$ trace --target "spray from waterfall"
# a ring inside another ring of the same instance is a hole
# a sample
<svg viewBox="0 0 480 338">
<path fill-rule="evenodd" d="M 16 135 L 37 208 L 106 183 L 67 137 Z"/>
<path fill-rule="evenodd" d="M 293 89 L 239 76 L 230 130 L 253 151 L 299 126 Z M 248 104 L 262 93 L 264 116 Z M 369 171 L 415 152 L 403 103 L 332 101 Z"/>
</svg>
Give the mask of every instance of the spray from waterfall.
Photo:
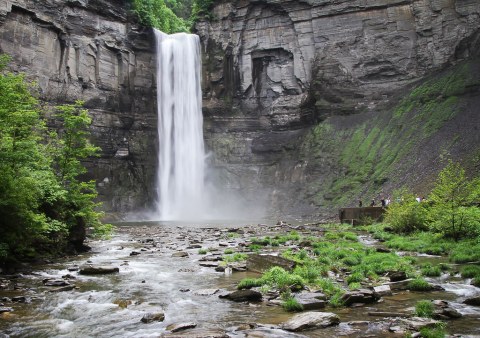
<svg viewBox="0 0 480 338">
<path fill-rule="evenodd" d="M 157 212 L 161 220 L 188 220 L 202 218 L 207 208 L 205 194 L 205 156 L 203 136 L 203 121 L 201 108 L 200 51 L 200 44 L 198 35 L 181 33 L 168 35 L 155 29 L 157 60 L 157 93 L 159 149 L 157 180 Z"/>
</svg>

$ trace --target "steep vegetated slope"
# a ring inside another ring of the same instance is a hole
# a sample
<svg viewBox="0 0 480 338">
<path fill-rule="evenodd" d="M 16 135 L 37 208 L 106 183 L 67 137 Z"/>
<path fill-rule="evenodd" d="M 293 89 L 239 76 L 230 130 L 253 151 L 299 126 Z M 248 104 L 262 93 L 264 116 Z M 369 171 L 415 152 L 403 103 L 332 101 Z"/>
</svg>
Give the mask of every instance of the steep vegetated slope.
<svg viewBox="0 0 480 338">
<path fill-rule="evenodd" d="M 206 120 L 207 143 L 215 154 L 213 164 L 233 189 L 247 196 L 265 196 L 272 213 L 283 215 L 333 214 L 337 206 L 355 206 L 359 199 L 368 200 L 391 194 L 394 189 L 406 185 L 419 194 L 427 194 L 434 177 L 449 158 L 462 161 L 471 174 L 478 172 L 480 146 L 478 134 L 480 119 L 477 108 L 479 101 L 480 4 L 476 1 L 405 0 L 335 1 L 310 0 L 306 1 L 231 1 L 215 1 L 209 20 L 198 22 L 196 28 L 204 45 L 204 113 Z"/>
</svg>

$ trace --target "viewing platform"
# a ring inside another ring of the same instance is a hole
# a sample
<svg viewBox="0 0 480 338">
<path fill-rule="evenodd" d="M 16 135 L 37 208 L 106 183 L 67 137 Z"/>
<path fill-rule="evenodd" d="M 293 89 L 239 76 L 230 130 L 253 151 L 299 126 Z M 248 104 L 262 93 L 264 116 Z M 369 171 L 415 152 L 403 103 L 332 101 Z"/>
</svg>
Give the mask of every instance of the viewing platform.
<svg viewBox="0 0 480 338">
<path fill-rule="evenodd" d="M 386 210 L 384 207 L 377 207 L 359 207 L 343 208 L 339 209 L 339 213 L 340 223 L 347 223 L 353 225 L 358 225 L 363 224 L 366 220 L 370 221 L 379 222 L 383 220 L 383 217 Z"/>
</svg>

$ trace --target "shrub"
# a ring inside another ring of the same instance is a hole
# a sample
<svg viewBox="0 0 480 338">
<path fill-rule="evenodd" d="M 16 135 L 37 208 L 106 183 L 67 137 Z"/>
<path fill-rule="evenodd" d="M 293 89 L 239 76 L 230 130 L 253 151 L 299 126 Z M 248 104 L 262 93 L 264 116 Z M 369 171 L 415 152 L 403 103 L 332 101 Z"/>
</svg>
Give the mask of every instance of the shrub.
<svg viewBox="0 0 480 338">
<path fill-rule="evenodd" d="M 233 254 L 234 251 L 232 250 L 234 249 L 228 248 L 224 250 L 224 254 Z"/>
<path fill-rule="evenodd" d="M 198 254 L 203 255 L 207 254 L 208 250 L 204 248 L 200 248 L 198 251 Z"/>
<path fill-rule="evenodd" d="M 448 335 L 445 329 L 445 325 L 437 325 L 437 326 L 433 328 L 425 327 L 421 329 L 420 328 L 421 337 L 424 338 L 444 338 Z"/>
<path fill-rule="evenodd" d="M 416 303 L 415 308 L 415 315 L 419 317 L 432 318 L 434 313 L 434 305 L 431 301 L 427 300 L 421 300 Z"/>
</svg>

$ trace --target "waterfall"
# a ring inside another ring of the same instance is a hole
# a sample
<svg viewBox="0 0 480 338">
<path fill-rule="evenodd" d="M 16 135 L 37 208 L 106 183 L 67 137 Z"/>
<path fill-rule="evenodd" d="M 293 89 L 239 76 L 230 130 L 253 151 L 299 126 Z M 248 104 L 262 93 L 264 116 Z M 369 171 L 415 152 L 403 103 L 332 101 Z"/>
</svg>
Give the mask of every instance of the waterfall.
<svg viewBox="0 0 480 338">
<path fill-rule="evenodd" d="M 199 36 L 191 34 L 180 33 L 169 35 L 155 30 L 157 61 L 157 92 L 159 151 L 158 155 L 157 190 L 157 213 L 161 220 L 192 220 L 200 218 L 206 213 L 205 178 L 205 154 L 203 136 L 203 121 L 201 107 L 201 95 L 200 72 L 201 61 Z"/>
</svg>

